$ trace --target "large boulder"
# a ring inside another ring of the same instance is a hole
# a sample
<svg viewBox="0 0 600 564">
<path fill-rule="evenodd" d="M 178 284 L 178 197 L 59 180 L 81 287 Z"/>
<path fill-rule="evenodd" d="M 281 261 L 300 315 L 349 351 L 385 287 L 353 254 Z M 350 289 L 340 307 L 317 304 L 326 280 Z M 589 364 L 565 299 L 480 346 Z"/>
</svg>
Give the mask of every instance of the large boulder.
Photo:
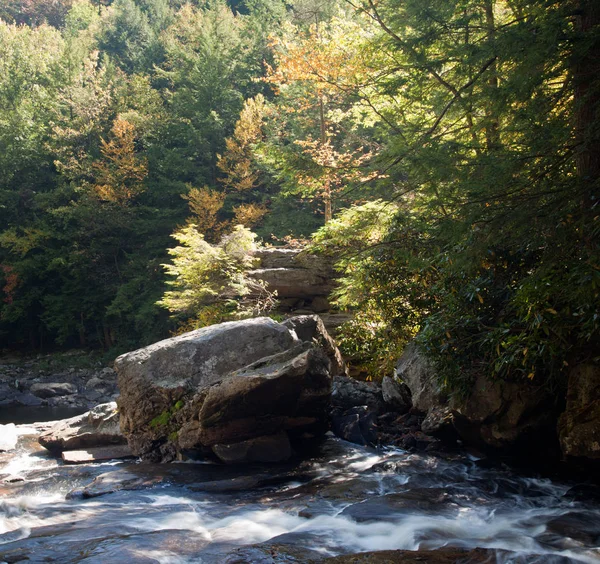
<svg viewBox="0 0 600 564">
<path fill-rule="evenodd" d="M 422 412 L 426 413 L 431 409 L 447 403 L 447 396 L 440 388 L 438 383 L 437 372 L 433 365 L 419 350 L 414 341 L 407 345 L 395 368 L 395 379 L 405 383 L 410 390 L 413 407 Z"/>
<path fill-rule="evenodd" d="M 115 362 L 121 395 L 118 401 L 121 414 L 121 427 L 134 454 L 153 461 L 169 461 L 182 456 L 202 456 L 211 452 L 226 462 L 273 461 L 285 459 L 292 453 L 287 440 L 312 438 L 326 433 L 331 392 L 331 351 L 319 345 L 317 338 L 305 343 L 285 326 L 267 318 L 257 318 L 206 327 L 121 356 Z"/>
<path fill-rule="evenodd" d="M 569 374 L 566 410 L 561 416 L 558 423 L 558 431 L 560 444 L 563 455 L 570 457 L 578 457 L 599 460 L 600 456 L 600 366 L 591 364 L 584 364 L 573 369 Z"/>
<path fill-rule="evenodd" d="M 39 435 L 38 442 L 45 448 L 55 453 L 59 453 L 63 451 L 105 446 L 126 444 L 126 440 L 121 432 L 119 422 L 119 416 L 116 403 L 112 402 L 99 405 L 84 414 L 58 422 L 48 430 Z"/>
<path fill-rule="evenodd" d="M 552 455 L 556 445 L 554 427 L 556 412 L 554 398 L 547 390 L 528 381 L 508 381 L 480 376 L 475 382 L 469 395 L 462 399 L 454 399 L 452 403 L 454 419 L 454 425 L 462 439 L 475 446 L 486 447 L 508 452 L 528 454 L 544 452 Z"/>
<path fill-rule="evenodd" d="M 384 376 L 381 386 L 383 400 L 391 407 L 391 409 L 401 414 L 408 412 L 412 406 L 412 400 L 410 388 L 403 382 L 400 382 L 389 376 Z"/>
</svg>

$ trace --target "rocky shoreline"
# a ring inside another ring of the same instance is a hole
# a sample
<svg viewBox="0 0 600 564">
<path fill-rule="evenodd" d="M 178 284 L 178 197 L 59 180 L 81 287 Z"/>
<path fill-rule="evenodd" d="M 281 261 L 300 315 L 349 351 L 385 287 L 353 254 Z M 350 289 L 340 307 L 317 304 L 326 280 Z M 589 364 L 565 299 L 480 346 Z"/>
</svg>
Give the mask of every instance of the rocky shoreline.
<svg viewBox="0 0 600 564">
<path fill-rule="evenodd" d="M 84 368 L 53 368 L 47 357 L 16 361 L 12 359 L 5 362 L 0 361 L 0 408 L 21 407 L 35 407 L 78 408 L 82 410 L 89 409 L 99 404 L 114 401 L 118 395 L 115 370 L 110 367 Z"/>
</svg>

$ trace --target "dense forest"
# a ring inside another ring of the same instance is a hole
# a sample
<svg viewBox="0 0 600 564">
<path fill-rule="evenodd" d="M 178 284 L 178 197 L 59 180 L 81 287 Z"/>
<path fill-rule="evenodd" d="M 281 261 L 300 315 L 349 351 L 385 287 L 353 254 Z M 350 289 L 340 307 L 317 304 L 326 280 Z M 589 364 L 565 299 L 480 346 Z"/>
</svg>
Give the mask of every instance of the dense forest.
<svg viewBox="0 0 600 564">
<path fill-rule="evenodd" d="M 245 312 L 214 310 L 222 288 L 229 285 L 244 293 L 244 272 L 254 245 L 306 241 L 313 251 L 335 256 L 340 276 L 336 305 L 356 315 L 341 331 L 344 349 L 373 366 L 384 366 L 412 336 L 439 365 L 448 384 L 460 392 L 478 372 L 561 385 L 566 368 L 600 353 L 600 288 L 600 6 L 593 0 L 292 0 L 193 0 L 6 0 L 0 8 L 0 334 L 2 347 L 38 350 L 78 346 L 121 352 L 166 336 L 173 331 Z"/>
</svg>

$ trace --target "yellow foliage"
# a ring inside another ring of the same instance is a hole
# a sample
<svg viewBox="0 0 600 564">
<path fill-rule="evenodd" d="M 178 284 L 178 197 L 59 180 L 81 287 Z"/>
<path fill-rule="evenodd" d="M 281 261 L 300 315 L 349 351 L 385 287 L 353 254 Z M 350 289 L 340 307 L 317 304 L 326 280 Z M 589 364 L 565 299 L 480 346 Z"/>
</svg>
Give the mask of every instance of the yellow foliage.
<svg viewBox="0 0 600 564">
<path fill-rule="evenodd" d="M 101 151 L 103 158 L 100 162 L 94 163 L 94 168 L 97 173 L 97 182 L 93 188 L 96 195 L 102 200 L 126 205 L 133 199 L 144 191 L 144 181 L 147 175 L 147 163 L 145 158 L 136 155 L 135 144 L 135 127 L 125 119 L 117 118 L 111 130 L 112 139 L 110 141 L 102 140 L 101 145 Z"/>
<path fill-rule="evenodd" d="M 194 188 L 188 185 L 189 191 L 187 195 L 182 195 L 182 198 L 187 199 L 190 210 L 194 216 L 192 220 L 198 227 L 198 231 L 205 234 L 217 225 L 217 215 L 223 206 L 225 198 L 225 194 L 212 190 L 207 187 L 199 188 Z"/>
<path fill-rule="evenodd" d="M 224 185 L 237 191 L 246 191 L 254 188 L 258 179 L 258 173 L 253 167 L 252 146 L 264 138 L 262 129 L 264 120 L 268 113 L 267 106 L 263 96 L 259 95 L 246 101 L 235 126 L 233 137 L 226 139 L 226 154 L 218 156 L 217 166 L 225 176 L 220 179 Z"/>
<path fill-rule="evenodd" d="M 235 219 L 234 223 L 243 225 L 249 228 L 257 225 L 268 212 L 267 208 L 262 205 L 251 203 L 246 204 L 242 204 L 233 208 Z"/>
</svg>

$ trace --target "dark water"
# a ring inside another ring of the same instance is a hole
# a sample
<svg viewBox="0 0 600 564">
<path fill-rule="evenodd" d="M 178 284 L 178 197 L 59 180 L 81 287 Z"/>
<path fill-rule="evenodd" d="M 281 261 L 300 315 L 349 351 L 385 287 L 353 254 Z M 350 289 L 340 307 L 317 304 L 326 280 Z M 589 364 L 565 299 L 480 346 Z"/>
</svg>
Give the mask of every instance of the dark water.
<svg viewBox="0 0 600 564">
<path fill-rule="evenodd" d="M 17 424 L 28 424 L 36 422 L 43 422 L 52 421 L 69 418 L 81 414 L 87 410 L 84 408 L 57 407 L 39 406 L 18 406 L 16 407 L 0 407 L 0 424 L 14 423 Z"/>
<path fill-rule="evenodd" d="M 36 446 L 35 437 L 22 436 L 18 452 L 0 463 L 0 529 L 0 562 L 117 563 L 157 563 L 162 564 L 263 562 L 310 563 L 337 554 L 386 549 L 433 549 L 445 546 L 496 549 L 495 563 L 504 564 L 600 563 L 600 504 L 595 489 L 531 476 L 517 475 L 505 468 L 484 468 L 477 460 L 458 456 L 442 458 L 426 454 L 411 454 L 398 450 L 379 451 L 358 447 L 330 437 L 311 459 L 288 465 L 239 469 L 211 464 L 150 465 L 132 462 L 65 467 Z M 135 491 L 119 491 L 98 497 L 68 499 L 69 491 L 88 484 L 101 473 L 105 491 L 126 481 Z M 13 483 L 6 481 L 18 474 L 25 481 Z"/>
</svg>

